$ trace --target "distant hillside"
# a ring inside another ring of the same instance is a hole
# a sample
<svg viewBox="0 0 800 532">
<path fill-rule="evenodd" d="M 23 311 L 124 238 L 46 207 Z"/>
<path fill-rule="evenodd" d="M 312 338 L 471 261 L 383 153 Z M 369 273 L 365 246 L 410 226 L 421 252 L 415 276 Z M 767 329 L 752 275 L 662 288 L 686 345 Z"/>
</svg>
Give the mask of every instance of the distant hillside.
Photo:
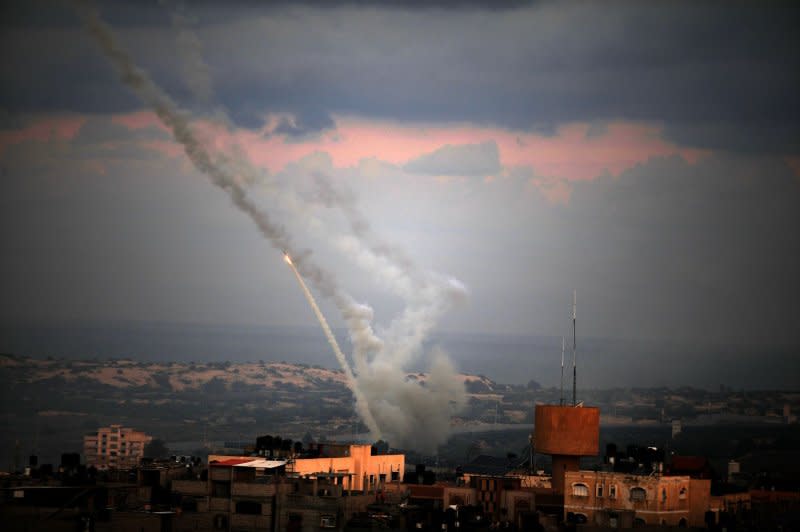
<svg viewBox="0 0 800 532">
<path fill-rule="evenodd" d="M 124 359 L 92 360 L 36 359 L 5 354 L 0 354 L 0 370 L 4 383 L 11 385 L 37 384 L 58 382 L 67 384 L 80 382 L 84 386 L 93 384 L 121 389 L 136 389 L 151 388 L 166 392 L 181 392 L 193 390 L 201 390 L 210 385 L 223 386 L 228 390 L 242 385 L 270 389 L 284 388 L 288 385 L 305 390 L 346 386 L 345 374 L 339 369 L 330 369 L 299 363 L 277 362 L 172 362 L 166 363 L 133 361 Z M 476 393 L 493 393 L 498 384 L 484 376 L 459 375 L 467 385 L 467 390 Z M 428 376 L 424 373 L 408 373 L 408 379 L 424 382 Z"/>
<path fill-rule="evenodd" d="M 236 362 L 259 362 L 300 361 L 313 366 L 336 368 L 336 360 L 318 327 L 282 327 L 172 323 L 43 321 L 0 321 L 0 352 L 39 358 L 54 357 L 75 360 L 116 358 L 156 363 L 189 362 L 217 363 L 221 360 Z M 686 386 L 716 389 L 722 384 L 740 389 L 797 389 L 800 385 L 800 349 L 787 347 L 682 345 L 676 343 L 582 337 L 578 336 L 578 387 L 583 388 Z M 483 374 L 498 382 L 522 385 L 533 379 L 547 386 L 559 386 L 562 337 L 529 335 L 524 336 L 453 333 L 434 333 L 422 348 L 426 351 L 436 346 L 447 352 L 457 368 L 465 374 Z M 424 354 L 406 369 L 410 372 L 426 371 L 429 360 Z M 350 351 L 349 334 L 338 329 L 335 333 L 345 353 Z"/>
</svg>

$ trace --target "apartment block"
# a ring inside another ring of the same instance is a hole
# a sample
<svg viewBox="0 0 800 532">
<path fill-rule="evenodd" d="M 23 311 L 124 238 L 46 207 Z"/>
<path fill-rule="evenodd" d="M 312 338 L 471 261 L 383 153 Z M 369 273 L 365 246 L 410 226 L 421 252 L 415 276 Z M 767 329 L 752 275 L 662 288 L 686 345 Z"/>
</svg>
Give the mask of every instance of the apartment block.
<svg viewBox="0 0 800 532">
<path fill-rule="evenodd" d="M 144 448 L 153 438 L 141 431 L 115 424 L 108 427 L 99 428 L 95 433 L 84 436 L 84 454 L 86 465 L 95 467 L 99 469 L 120 469 L 136 467 L 144 455 Z"/>
</svg>

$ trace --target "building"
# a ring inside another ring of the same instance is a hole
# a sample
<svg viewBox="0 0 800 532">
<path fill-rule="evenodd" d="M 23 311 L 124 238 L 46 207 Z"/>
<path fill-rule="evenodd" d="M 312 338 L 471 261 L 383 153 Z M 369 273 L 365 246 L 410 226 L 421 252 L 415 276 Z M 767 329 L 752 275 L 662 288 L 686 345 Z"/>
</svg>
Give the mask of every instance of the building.
<svg viewBox="0 0 800 532">
<path fill-rule="evenodd" d="M 341 529 L 346 519 L 355 513 L 365 512 L 370 503 L 387 501 L 398 502 L 405 462 L 405 455 L 373 454 L 371 445 L 349 444 L 323 444 L 315 447 L 311 456 L 279 458 L 209 455 L 207 479 L 171 481 L 171 489 L 180 499 L 181 514 L 175 521 L 175 530 L 316 530 L 327 528 Z"/>
<path fill-rule="evenodd" d="M 705 526 L 705 513 L 710 507 L 710 479 L 693 479 L 686 475 L 672 476 L 653 474 L 645 475 L 606 471 L 581 471 L 565 472 L 564 516 L 568 521 L 589 523 L 602 526 L 623 527 L 646 525 L 691 526 Z"/>
<path fill-rule="evenodd" d="M 297 457 L 287 467 L 287 471 L 301 476 L 320 473 L 334 473 L 338 474 L 344 489 L 355 491 L 374 491 L 391 483 L 396 484 L 402 481 L 405 468 L 405 454 L 372 454 L 372 446 L 367 444 L 325 444 L 321 448 L 318 457 Z"/>
<path fill-rule="evenodd" d="M 86 465 L 102 469 L 132 468 L 137 466 L 144 455 L 144 448 L 153 438 L 143 432 L 117 425 L 112 425 L 108 427 L 99 428 L 97 432 L 84 436 L 84 443 L 83 448 Z"/>
</svg>

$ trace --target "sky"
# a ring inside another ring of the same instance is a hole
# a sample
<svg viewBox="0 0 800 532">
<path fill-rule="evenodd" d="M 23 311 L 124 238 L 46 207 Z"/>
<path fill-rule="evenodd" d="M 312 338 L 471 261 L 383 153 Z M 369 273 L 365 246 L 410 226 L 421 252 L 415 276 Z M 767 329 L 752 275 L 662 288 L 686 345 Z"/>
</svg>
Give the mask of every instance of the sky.
<svg viewBox="0 0 800 532">
<path fill-rule="evenodd" d="M 353 320 L 366 320 L 381 339 L 440 331 L 472 334 L 569 336 L 573 290 L 577 290 L 579 335 L 693 344 L 797 347 L 800 343 L 800 8 L 787 2 L 371 2 L 149 2 L 97 3 L 96 13 L 114 39 L 107 49 L 70 2 L 3 2 L 0 21 L 0 320 L 119 320 L 288 327 L 317 325 L 281 252 L 285 243 L 297 260 L 332 327 L 354 329 Z M 109 52 L 112 47 L 139 70 L 127 76 Z M 398 316 L 417 319 L 401 332 L 395 327 Z M 268 230 L 253 222 L 262 213 L 270 216 Z M 365 311 L 354 318 L 346 308 Z"/>
</svg>

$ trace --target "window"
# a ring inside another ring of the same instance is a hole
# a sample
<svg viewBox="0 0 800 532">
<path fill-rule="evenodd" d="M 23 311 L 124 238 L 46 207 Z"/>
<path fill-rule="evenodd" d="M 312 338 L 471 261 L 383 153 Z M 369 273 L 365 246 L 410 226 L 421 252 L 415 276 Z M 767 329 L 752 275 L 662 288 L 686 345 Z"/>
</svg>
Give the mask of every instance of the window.
<svg viewBox="0 0 800 532">
<path fill-rule="evenodd" d="M 597 484 L 596 489 L 596 497 L 598 498 L 602 498 L 604 494 L 603 493 L 603 488 L 604 488 L 603 484 Z"/>
<path fill-rule="evenodd" d="M 679 499 L 686 499 L 686 489 L 685 487 L 681 487 L 679 493 Z"/>
<path fill-rule="evenodd" d="M 576 497 L 589 497 L 589 489 L 587 485 L 582 483 L 573 484 L 572 495 Z"/>
<path fill-rule="evenodd" d="M 181 509 L 183 512 L 192 513 L 197 512 L 198 508 L 197 500 L 193 498 L 183 498 L 181 501 Z"/>
<path fill-rule="evenodd" d="M 255 515 L 260 515 L 262 512 L 262 508 L 260 502 L 250 501 L 237 501 L 235 507 L 236 513 L 240 514 Z"/>
<path fill-rule="evenodd" d="M 399 471 L 392 471 L 391 474 L 391 481 L 394 482 L 395 482 L 399 480 Z"/>
<path fill-rule="evenodd" d="M 612 484 L 609 488 L 609 498 L 613 498 L 612 499 L 616 498 L 617 494 L 616 485 Z"/>
<path fill-rule="evenodd" d="M 228 519 L 226 515 L 222 514 L 217 514 L 214 518 L 214 529 L 219 530 L 227 530 L 228 526 Z"/>
<path fill-rule="evenodd" d="M 220 481 L 212 481 L 212 497 L 230 497 L 230 482 Z"/>
<path fill-rule="evenodd" d="M 320 528 L 325 528 L 329 529 L 336 528 L 336 520 L 335 516 L 331 515 L 322 515 L 320 518 Z"/>
<path fill-rule="evenodd" d="M 635 487 L 630 489 L 630 500 L 636 502 L 646 501 L 646 490 L 640 487 Z"/>
</svg>

